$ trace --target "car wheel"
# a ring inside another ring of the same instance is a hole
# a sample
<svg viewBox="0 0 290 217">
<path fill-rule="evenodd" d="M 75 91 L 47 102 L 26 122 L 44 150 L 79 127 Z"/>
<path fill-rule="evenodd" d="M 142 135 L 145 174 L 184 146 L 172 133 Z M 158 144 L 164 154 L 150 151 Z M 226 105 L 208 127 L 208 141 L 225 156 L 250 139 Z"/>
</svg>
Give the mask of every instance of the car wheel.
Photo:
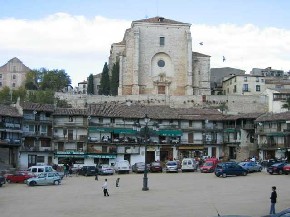
<svg viewBox="0 0 290 217">
<path fill-rule="evenodd" d="M 283 174 L 283 171 L 281 170 L 279 170 L 278 174 L 281 175 Z"/>
<path fill-rule="evenodd" d="M 269 172 L 269 174 L 273 175 L 273 172 Z"/>
<path fill-rule="evenodd" d="M 59 180 L 55 180 L 54 183 L 55 186 L 56 184 L 59 185 L 60 183 L 60 181 Z"/>
<path fill-rule="evenodd" d="M 31 186 L 35 186 L 36 184 L 36 182 L 34 181 L 32 181 L 28 184 Z"/>
<path fill-rule="evenodd" d="M 284 172 L 285 175 L 288 175 L 288 172 Z"/>
<path fill-rule="evenodd" d="M 6 183 L 11 183 L 11 180 L 9 179 L 5 180 L 8 182 Z"/>
<path fill-rule="evenodd" d="M 0 187 L 2 187 L 2 185 L 4 184 L 0 183 Z"/>
<path fill-rule="evenodd" d="M 222 176 L 224 178 L 228 177 L 227 176 L 226 173 L 223 173 Z"/>
<path fill-rule="evenodd" d="M 245 176 L 247 175 L 247 172 L 243 172 L 242 175 Z"/>
<path fill-rule="evenodd" d="M 259 172 L 262 172 L 262 168 L 259 168 Z"/>
</svg>

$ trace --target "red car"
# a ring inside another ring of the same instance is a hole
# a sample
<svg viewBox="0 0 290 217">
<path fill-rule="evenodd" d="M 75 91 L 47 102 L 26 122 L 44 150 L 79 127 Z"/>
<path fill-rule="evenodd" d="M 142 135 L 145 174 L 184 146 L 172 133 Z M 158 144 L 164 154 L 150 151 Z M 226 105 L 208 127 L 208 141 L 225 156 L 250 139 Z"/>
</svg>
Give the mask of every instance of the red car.
<svg viewBox="0 0 290 217">
<path fill-rule="evenodd" d="M 283 168 L 283 173 L 287 175 L 290 174 L 290 164 L 286 164 Z"/>
<path fill-rule="evenodd" d="M 150 167 L 150 172 L 162 172 L 163 171 L 161 162 L 153 162 L 151 163 L 149 169 Z"/>
<path fill-rule="evenodd" d="M 30 178 L 35 177 L 35 175 L 27 173 L 28 172 L 16 172 L 15 174 L 11 174 L 7 175 L 6 180 L 6 181 L 10 183 L 10 182 L 17 183 L 24 183 L 24 181 Z"/>
</svg>

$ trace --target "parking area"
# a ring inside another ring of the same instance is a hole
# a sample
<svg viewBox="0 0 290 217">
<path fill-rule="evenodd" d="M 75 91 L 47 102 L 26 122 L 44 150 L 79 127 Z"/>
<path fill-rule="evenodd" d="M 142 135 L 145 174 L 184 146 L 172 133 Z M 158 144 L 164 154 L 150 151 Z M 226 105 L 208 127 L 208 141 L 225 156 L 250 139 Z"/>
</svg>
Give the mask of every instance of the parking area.
<svg viewBox="0 0 290 217">
<path fill-rule="evenodd" d="M 121 216 L 132 217 L 164 217 L 172 216 L 185 217 L 206 217 L 217 216 L 217 212 L 222 215 L 235 214 L 242 214 L 256 217 L 264 215 L 268 213 L 270 206 L 270 200 L 271 186 L 277 186 L 278 198 L 278 202 L 276 206 L 277 211 L 290 207 L 290 190 L 289 186 L 290 176 L 284 175 L 269 175 L 265 171 L 258 173 L 252 173 L 246 176 L 218 178 L 212 173 L 208 174 L 196 172 L 180 173 L 148 173 L 149 191 L 142 191 L 143 179 L 143 174 L 130 174 L 106 176 L 99 176 L 99 181 L 95 181 L 93 176 L 89 177 L 79 176 L 65 177 L 61 185 L 29 187 L 24 184 L 5 184 L 0 190 L 0 203 L 1 217 L 40 217 L 49 217 L 53 216 L 60 217 L 90 217 L 94 216 L 111 217 Z M 103 197 L 102 186 L 105 178 L 108 179 L 110 197 Z M 119 188 L 115 187 L 116 178 L 120 178 Z"/>
</svg>

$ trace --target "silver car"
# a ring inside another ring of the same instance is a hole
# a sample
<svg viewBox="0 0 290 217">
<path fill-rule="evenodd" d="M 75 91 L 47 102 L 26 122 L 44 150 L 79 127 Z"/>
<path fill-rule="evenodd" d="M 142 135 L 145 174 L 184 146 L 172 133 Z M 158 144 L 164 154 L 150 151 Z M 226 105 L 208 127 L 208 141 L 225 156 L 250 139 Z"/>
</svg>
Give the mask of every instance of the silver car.
<svg viewBox="0 0 290 217">
<path fill-rule="evenodd" d="M 98 174 L 101 175 L 113 175 L 114 173 L 114 171 L 112 167 L 108 164 L 101 164 L 99 165 L 98 166 Z"/>
<path fill-rule="evenodd" d="M 47 185 L 54 184 L 54 185 L 58 184 L 58 186 L 61 182 L 61 178 L 57 172 L 48 172 L 46 173 L 42 173 L 40 174 L 36 177 L 31 178 L 27 179 L 25 183 L 29 186 L 42 185 Z"/>
<path fill-rule="evenodd" d="M 166 169 L 165 167 L 166 173 L 170 172 L 174 172 L 178 173 L 178 163 L 175 161 L 168 161 L 166 164 Z"/>
<path fill-rule="evenodd" d="M 263 168 L 262 167 L 261 165 L 255 162 L 250 161 L 248 162 L 241 162 L 238 164 L 249 172 L 261 172 Z"/>
</svg>

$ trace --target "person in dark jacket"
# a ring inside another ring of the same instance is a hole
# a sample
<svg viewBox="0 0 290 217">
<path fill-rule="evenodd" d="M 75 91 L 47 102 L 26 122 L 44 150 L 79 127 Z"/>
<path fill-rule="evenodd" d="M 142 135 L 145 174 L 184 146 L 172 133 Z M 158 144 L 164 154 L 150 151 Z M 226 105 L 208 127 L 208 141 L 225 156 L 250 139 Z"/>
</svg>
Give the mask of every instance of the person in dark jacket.
<svg viewBox="0 0 290 217">
<path fill-rule="evenodd" d="M 95 180 L 98 180 L 98 174 L 99 170 L 98 169 L 98 165 L 96 165 L 95 172 Z"/>
<path fill-rule="evenodd" d="M 275 205 L 277 201 L 277 195 L 276 188 L 274 185 L 272 188 L 272 191 L 270 199 L 271 201 L 270 214 L 275 214 Z"/>
</svg>

